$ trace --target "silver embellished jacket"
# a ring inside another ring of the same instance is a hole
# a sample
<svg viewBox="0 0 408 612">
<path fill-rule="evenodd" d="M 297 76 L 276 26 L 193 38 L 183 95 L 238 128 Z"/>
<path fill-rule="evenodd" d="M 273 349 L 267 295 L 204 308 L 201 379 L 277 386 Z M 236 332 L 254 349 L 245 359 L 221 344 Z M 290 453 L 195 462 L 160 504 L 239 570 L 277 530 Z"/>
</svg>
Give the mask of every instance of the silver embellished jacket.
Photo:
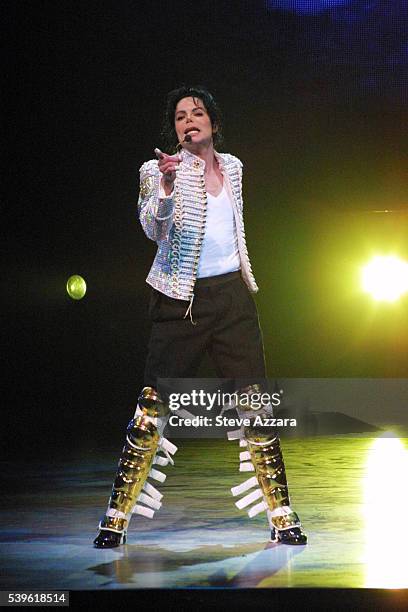
<svg viewBox="0 0 408 612">
<path fill-rule="evenodd" d="M 182 160 L 179 164 L 172 194 L 160 200 L 159 195 L 161 175 L 157 160 L 151 160 L 143 164 L 140 169 L 140 191 L 138 205 L 140 221 L 147 236 L 158 243 L 158 250 L 146 281 L 157 290 L 173 298 L 192 301 L 198 266 L 205 230 L 207 202 L 204 173 L 205 161 L 183 149 L 181 153 Z M 251 267 L 246 245 L 243 215 L 242 184 L 242 162 L 232 155 L 215 153 L 219 166 L 224 178 L 224 183 L 232 203 L 237 233 L 242 276 L 250 291 L 256 293 L 258 289 Z"/>
</svg>

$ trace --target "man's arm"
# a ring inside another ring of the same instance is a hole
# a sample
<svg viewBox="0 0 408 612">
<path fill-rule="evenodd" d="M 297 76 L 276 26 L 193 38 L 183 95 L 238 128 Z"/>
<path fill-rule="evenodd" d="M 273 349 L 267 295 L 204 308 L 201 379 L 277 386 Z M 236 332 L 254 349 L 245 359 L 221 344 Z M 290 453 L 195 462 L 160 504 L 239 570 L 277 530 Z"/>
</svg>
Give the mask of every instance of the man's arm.
<svg viewBox="0 0 408 612">
<path fill-rule="evenodd" d="M 140 169 L 140 189 L 138 203 L 139 218 L 143 228 L 148 238 L 157 242 L 166 238 L 169 233 L 173 223 L 174 202 L 172 191 L 167 197 L 161 184 L 161 174 L 156 160 L 150 160 L 142 165 Z"/>
</svg>

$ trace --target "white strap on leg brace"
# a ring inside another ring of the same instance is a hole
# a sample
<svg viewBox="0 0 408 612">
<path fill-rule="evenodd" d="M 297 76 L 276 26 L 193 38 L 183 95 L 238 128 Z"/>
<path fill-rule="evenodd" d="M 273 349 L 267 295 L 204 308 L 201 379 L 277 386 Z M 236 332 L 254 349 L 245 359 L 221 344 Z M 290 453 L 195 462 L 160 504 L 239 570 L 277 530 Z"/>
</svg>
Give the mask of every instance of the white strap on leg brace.
<svg viewBox="0 0 408 612">
<path fill-rule="evenodd" d="M 178 448 L 177 446 L 172 443 L 167 439 L 163 437 L 161 437 L 159 441 L 159 448 L 160 448 L 166 451 L 172 455 L 173 455 L 177 452 Z"/>
<path fill-rule="evenodd" d="M 235 440 L 243 438 L 243 432 L 241 428 L 240 429 L 234 430 L 227 432 L 227 436 L 228 440 Z"/>
<path fill-rule="evenodd" d="M 263 501 L 258 504 L 252 507 L 248 512 L 248 517 L 252 518 L 261 512 L 268 509 L 268 504 L 264 501 Z"/>
<path fill-rule="evenodd" d="M 235 496 L 239 495 L 252 488 L 259 485 L 256 476 L 253 476 L 240 485 L 239 485 L 235 487 L 231 488 L 232 495 Z"/>
<path fill-rule="evenodd" d="M 142 506 L 137 504 L 132 508 L 132 513 L 137 514 L 144 516 L 148 518 L 153 518 L 154 514 L 154 510 L 151 509 L 144 506 Z"/>
<path fill-rule="evenodd" d="M 137 500 L 155 510 L 159 510 L 162 505 L 161 502 L 151 497 L 145 493 L 141 492 L 137 499 Z"/>
<path fill-rule="evenodd" d="M 252 463 L 250 462 L 241 462 L 240 464 L 239 471 L 242 472 L 248 472 L 255 471 L 255 469 Z"/>
<path fill-rule="evenodd" d="M 171 458 L 163 457 L 160 455 L 156 454 L 153 461 L 153 464 L 164 466 L 168 465 L 171 462 L 174 466 L 174 462 Z"/>
<path fill-rule="evenodd" d="M 163 498 L 163 494 L 162 494 L 152 485 L 146 481 L 144 485 L 143 486 L 143 490 L 149 495 L 153 498 L 159 501 Z"/>
<path fill-rule="evenodd" d="M 241 463 L 243 461 L 245 461 L 250 460 L 251 458 L 250 452 L 248 451 L 244 451 L 239 453 L 241 454 L 239 455 Z"/>
<path fill-rule="evenodd" d="M 235 504 L 237 508 L 242 509 L 251 504 L 258 499 L 263 496 L 261 489 L 255 489 L 257 490 L 253 491 L 242 498 L 237 502 Z"/>
<path fill-rule="evenodd" d="M 177 452 L 178 448 L 168 440 L 162 437 L 159 441 L 159 445 L 156 454 L 154 458 L 153 463 L 161 466 L 165 466 L 169 464 L 174 465 L 174 461 L 171 455 L 175 454 Z M 164 453 L 165 457 L 157 453 L 160 451 Z"/>
<path fill-rule="evenodd" d="M 166 479 L 166 474 L 163 473 L 153 468 L 152 467 L 149 473 L 149 476 L 155 480 L 159 481 L 160 482 L 164 482 Z"/>
</svg>

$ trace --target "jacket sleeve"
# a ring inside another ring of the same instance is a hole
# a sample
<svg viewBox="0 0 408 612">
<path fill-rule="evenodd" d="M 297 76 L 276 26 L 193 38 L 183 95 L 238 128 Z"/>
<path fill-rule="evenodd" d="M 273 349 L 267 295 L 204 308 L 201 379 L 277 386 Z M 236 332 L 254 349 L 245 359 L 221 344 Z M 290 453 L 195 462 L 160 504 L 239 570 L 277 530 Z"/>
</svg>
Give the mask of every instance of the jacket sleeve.
<svg viewBox="0 0 408 612">
<path fill-rule="evenodd" d="M 140 169 L 140 187 L 138 203 L 138 208 L 139 218 L 144 231 L 149 239 L 159 242 L 167 237 L 173 224 L 174 203 L 172 194 L 164 198 L 160 198 L 160 181 L 161 175 L 156 160 L 150 160 L 142 165 Z"/>
</svg>

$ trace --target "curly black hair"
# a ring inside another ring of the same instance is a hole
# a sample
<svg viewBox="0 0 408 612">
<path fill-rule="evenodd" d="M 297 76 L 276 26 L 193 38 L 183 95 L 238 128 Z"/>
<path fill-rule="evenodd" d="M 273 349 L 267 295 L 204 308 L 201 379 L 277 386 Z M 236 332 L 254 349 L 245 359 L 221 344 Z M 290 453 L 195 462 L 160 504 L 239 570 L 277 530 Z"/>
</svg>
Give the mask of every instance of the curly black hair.
<svg viewBox="0 0 408 612">
<path fill-rule="evenodd" d="M 217 130 L 213 135 L 213 143 L 216 148 L 223 142 L 222 129 L 222 117 L 221 112 L 212 94 L 204 86 L 186 86 L 184 85 L 171 91 L 167 95 L 166 104 L 161 135 L 163 140 L 164 146 L 170 150 L 176 151 L 177 146 L 179 143 L 175 128 L 175 112 L 178 102 L 185 97 L 189 97 L 198 98 L 202 101 L 209 116 L 213 127 L 217 126 Z"/>
</svg>

